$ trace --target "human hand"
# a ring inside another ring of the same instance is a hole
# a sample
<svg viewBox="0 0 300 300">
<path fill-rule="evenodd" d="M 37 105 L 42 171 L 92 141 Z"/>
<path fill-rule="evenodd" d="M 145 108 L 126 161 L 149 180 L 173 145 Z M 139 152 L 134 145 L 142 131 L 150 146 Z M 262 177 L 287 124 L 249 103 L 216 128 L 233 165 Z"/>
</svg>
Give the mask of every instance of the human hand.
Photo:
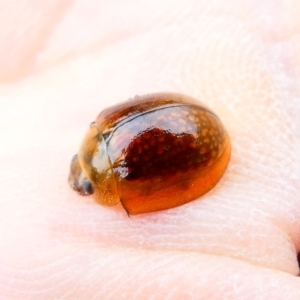
<svg viewBox="0 0 300 300">
<path fill-rule="evenodd" d="M 300 190 L 299 81 L 299 7 L 295 1 L 268 4 L 257 1 L 184 1 L 173 3 L 169 1 L 119 1 L 48 1 L 28 1 L 22 6 L 16 1 L 2 2 L 0 12 L 2 43 L 0 60 L 1 134 L 3 143 L 1 149 L 1 169 L 0 294 L 2 299 L 300 299 L 300 287 L 296 254 L 300 248 L 300 223 L 299 194 Z M 155 213 L 128 217 L 120 205 L 110 208 L 99 206 L 90 198 L 83 198 L 73 193 L 67 184 L 70 159 L 76 152 L 89 124 L 103 108 L 135 95 L 161 91 L 181 92 L 196 97 L 216 112 L 228 131 L 232 141 L 232 158 L 224 177 L 214 189 L 200 199 L 180 207 Z"/>
</svg>

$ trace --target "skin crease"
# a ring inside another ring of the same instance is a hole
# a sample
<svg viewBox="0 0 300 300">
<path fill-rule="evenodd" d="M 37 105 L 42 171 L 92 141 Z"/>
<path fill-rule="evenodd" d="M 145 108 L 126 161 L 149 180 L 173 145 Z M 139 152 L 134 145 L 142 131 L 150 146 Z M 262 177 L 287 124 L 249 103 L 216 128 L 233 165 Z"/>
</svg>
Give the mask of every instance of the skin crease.
<svg viewBox="0 0 300 300">
<path fill-rule="evenodd" d="M 21 5 L 15 1 L 0 1 L 0 34 L 2 42 L 0 46 L 0 98 L 1 103 L 0 132 L 2 143 L 0 150 L 1 183 L 0 196 L 0 294 L 3 299 L 300 299 L 300 285 L 296 255 L 300 248 L 300 149 L 299 118 L 300 110 L 299 89 L 300 6 L 298 1 L 259 1 L 245 0 L 225 1 L 126 1 L 42 1 L 30 0 Z M 220 116 L 232 139 L 232 158 L 226 174 L 215 188 L 199 200 L 174 209 L 155 213 L 128 217 L 120 205 L 108 208 L 95 204 L 92 198 L 82 198 L 71 191 L 67 184 L 70 160 L 77 150 L 88 126 L 102 109 L 135 95 L 160 91 L 170 91 L 188 94 L 202 101 Z"/>
</svg>

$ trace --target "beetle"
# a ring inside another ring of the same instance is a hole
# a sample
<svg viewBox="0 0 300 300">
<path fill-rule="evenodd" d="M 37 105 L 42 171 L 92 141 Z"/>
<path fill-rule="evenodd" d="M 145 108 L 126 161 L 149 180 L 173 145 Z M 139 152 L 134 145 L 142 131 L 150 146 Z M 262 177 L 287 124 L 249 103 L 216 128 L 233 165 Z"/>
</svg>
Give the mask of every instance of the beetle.
<svg viewBox="0 0 300 300">
<path fill-rule="evenodd" d="M 194 200 L 212 189 L 220 179 L 225 171 L 230 159 L 231 146 L 229 137 L 220 120 L 215 113 L 192 97 L 185 95 L 173 93 L 156 93 L 133 97 L 127 101 L 103 110 L 91 125 L 82 143 L 78 154 L 73 157 L 70 168 L 69 183 L 72 189 L 83 195 L 93 194 L 96 201 L 101 204 L 110 206 L 121 202 L 127 213 L 132 215 L 158 211 L 178 206 Z"/>
</svg>

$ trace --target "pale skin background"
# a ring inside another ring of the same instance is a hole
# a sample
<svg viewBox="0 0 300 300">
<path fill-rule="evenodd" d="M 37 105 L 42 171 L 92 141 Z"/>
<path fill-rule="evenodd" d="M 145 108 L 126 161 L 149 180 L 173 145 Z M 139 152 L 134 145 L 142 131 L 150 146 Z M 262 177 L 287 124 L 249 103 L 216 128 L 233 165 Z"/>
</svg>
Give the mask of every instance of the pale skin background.
<svg viewBox="0 0 300 300">
<path fill-rule="evenodd" d="M 300 280 L 297 276 L 299 271 L 296 255 L 300 248 L 300 100 L 299 96 L 300 72 L 300 1 L 237 0 L 233 1 L 190 0 L 178 1 L 149 0 L 145 1 L 88 1 L 82 0 L 4 1 L 0 1 L 0 133 L 1 137 L 0 158 L 1 179 L 0 200 L 0 299 L 287 299 L 300 299 Z M 70 159 L 76 152 L 89 124 L 103 108 L 135 95 L 159 91 L 166 91 L 186 93 L 204 102 L 220 116 L 232 139 L 233 151 L 229 168 L 219 184 L 202 199 L 171 210 L 128 218 L 121 206 L 106 208 L 95 204 L 92 198 L 82 198 L 68 189 L 67 180 Z"/>
</svg>

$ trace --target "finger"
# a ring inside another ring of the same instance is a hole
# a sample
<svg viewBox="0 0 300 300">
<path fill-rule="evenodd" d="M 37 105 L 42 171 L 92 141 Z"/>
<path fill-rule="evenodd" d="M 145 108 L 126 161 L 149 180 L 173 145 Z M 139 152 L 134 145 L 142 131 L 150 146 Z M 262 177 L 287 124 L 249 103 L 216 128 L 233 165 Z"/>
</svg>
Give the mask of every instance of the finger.
<svg viewBox="0 0 300 300">
<path fill-rule="evenodd" d="M 0 6 L 0 29 L 0 37 L 3 42 L 0 46 L 0 81 L 7 82 L 18 79 L 29 74 L 33 70 L 36 63 L 38 63 L 38 55 L 45 47 L 54 27 L 67 8 L 70 1 L 43 1 L 42 5 L 39 1 L 31 0 L 23 3 L 19 1 L 1 1 Z"/>
<path fill-rule="evenodd" d="M 218 25 L 211 19 L 204 23 L 199 22 L 198 30 L 193 30 L 189 23 L 172 39 L 172 28 L 159 33 L 153 32 L 148 36 L 121 42 L 126 58 L 119 56 L 119 44 L 113 46 L 106 52 L 91 51 L 84 61 L 76 60 L 68 67 L 62 65 L 54 72 L 47 72 L 25 83 L 29 86 L 34 85 L 43 86 L 48 93 L 43 103 L 44 91 L 30 91 L 31 104 L 37 109 L 27 115 L 22 123 L 27 123 L 28 127 L 22 127 L 28 134 L 23 135 L 27 142 L 34 145 L 36 137 L 40 137 L 39 153 L 47 152 L 48 156 L 28 154 L 28 166 L 20 169 L 21 161 L 10 172 L 24 178 L 30 165 L 36 168 L 34 181 L 37 187 L 35 193 L 44 195 L 49 186 L 55 187 L 61 185 L 67 177 L 69 159 L 86 130 L 82 123 L 89 124 L 95 114 L 95 110 L 124 99 L 130 94 L 159 88 L 159 82 L 169 78 L 165 86 L 176 90 L 176 77 L 169 77 L 168 72 L 181 74 L 182 91 L 193 90 L 198 98 L 207 100 L 211 107 L 219 113 L 233 140 L 233 153 L 231 165 L 222 182 L 209 194 L 197 201 L 178 209 L 152 216 L 128 219 L 125 215 L 116 223 L 116 214 L 106 218 L 107 210 L 97 207 L 92 214 L 90 204 L 74 195 L 68 198 L 68 187 L 64 184 L 59 196 L 53 187 L 49 192 L 49 203 L 53 204 L 53 198 L 58 200 L 54 210 L 44 209 L 45 218 L 54 221 L 51 216 L 62 211 L 71 227 L 75 228 L 79 238 L 84 235 L 110 244 L 132 246 L 145 245 L 149 248 L 180 250 L 186 247 L 191 251 L 230 256 L 296 274 L 298 270 L 295 252 L 298 247 L 299 213 L 297 198 L 298 159 L 295 150 L 299 142 L 288 116 L 289 111 L 297 109 L 294 100 L 289 108 L 285 107 L 286 95 L 276 83 L 279 72 L 273 72 L 275 56 L 268 58 L 265 45 L 257 38 L 227 19 Z M 14 91 L 11 96 L 20 99 L 28 92 L 26 85 Z M 180 48 L 188 33 L 194 43 L 192 48 Z M 128 76 L 128 71 L 135 80 L 129 81 L 126 87 L 116 89 L 115 86 L 122 87 L 122 78 Z M 39 176 L 47 168 L 61 174 L 53 179 L 50 170 L 44 177 Z M 20 152 L 19 139 L 15 139 L 12 151 Z M 10 136 L 17 136 L 20 127 L 11 127 Z M 44 121 L 45 111 L 50 115 L 56 115 L 55 119 Z M 27 103 L 20 102 L 19 110 L 26 111 Z M 144 64 L 145 57 L 152 57 L 154 63 Z M 82 110 L 83 96 L 89 102 Z M 188 76 L 184 76 L 186 68 L 193 70 Z M 76 204 L 76 200 L 86 204 L 86 208 Z M 153 59 L 153 46 L 159 54 Z M 87 118 L 78 123 L 78 115 Z M 61 232 L 59 226 L 53 226 L 55 232 Z M 247 34 L 248 42 L 244 43 L 243 37 Z M 115 78 L 115 70 L 119 70 L 119 76 Z M 57 80 L 57 73 L 65 75 Z M 201 68 L 192 68 L 198 62 Z M 280 68 L 278 61 L 274 68 Z M 80 84 L 74 84 L 75 77 Z M 69 78 L 68 83 L 62 78 Z M 188 78 L 193 78 L 192 85 Z M 261 77 L 264 83 L 260 85 Z"/>
<path fill-rule="evenodd" d="M 132 249 L 102 248 L 97 245 L 85 244 L 80 245 L 71 243 L 63 247 L 49 241 L 36 244 L 25 243 L 21 250 L 16 248 L 10 249 L 13 260 L 1 260 L 2 271 L 0 277 L 1 294 L 3 298 L 16 299 L 66 298 L 73 299 L 200 299 L 298 299 L 300 295 L 300 284 L 297 278 L 278 271 L 273 271 L 232 259 L 216 256 L 177 252 L 136 251 Z M 16 274 L 12 271 L 16 269 L 20 271 Z M 33 257 L 32 252 L 38 254 Z M 35 252 L 38 246 L 39 253 Z"/>
<path fill-rule="evenodd" d="M 295 97 L 285 85 L 283 90 L 280 75 L 288 71 L 280 67 L 286 56 L 274 55 L 272 44 L 266 45 L 242 25 L 225 18 L 220 24 L 209 17 L 203 16 L 196 25 L 187 22 L 180 32 L 176 28 L 168 27 L 165 31 L 157 30 L 145 36 L 117 44 L 102 51 L 90 51 L 84 60 L 75 60 L 70 64 L 63 64 L 56 71 L 50 70 L 17 86 L 10 89 L 6 98 L 10 100 L 6 107 L 8 112 L 2 120 L 11 146 L 1 150 L 5 155 L 2 163 L 6 171 L 1 182 L 9 187 L 2 195 L 6 202 L 3 214 L 16 221 L 20 215 L 24 217 L 18 234 L 22 235 L 23 222 L 38 227 L 41 233 L 58 237 L 58 241 L 64 240 L 62 233 L 79 241 L 91 240 L 102 245 L 109 243 L 114 246 L 141 247 L 151 249 L 182 251 L 187 247 L 189 251 L 230 256 L 268 267 L 296 274 L 297 270 L 295 251 L 298 246 L 299 218 L 297 180 L 297 136 L 288 118 L 290 110 L 297 111 Z M 126 98 L 130 95 L 161 89 L 169 89 L 188 93 L 206 101 L 220 115 L 231 135 L 234 147 L 231 167 L 218 187 L 203 199 L 172 211 L 129 219 L 117 209 L 107 210 L 69 193 L 66 183 L 69 161 L 77 147 L 85 130 L 79 119 L 86 124 L 105 106 Z M 183 47 L 189 40 L 193 40 L 193 47 Z M 26 141 L 27 146 L 23 148 L 21 141 Z M 120 47 L 125 55 L 120 55 Z M 287 99 L 291 105 L 286 107 Z M 86 101 L 83 107 L 82 98 Z M 284 132 L 289 135 L 278 134 Z"/>
</svg>

